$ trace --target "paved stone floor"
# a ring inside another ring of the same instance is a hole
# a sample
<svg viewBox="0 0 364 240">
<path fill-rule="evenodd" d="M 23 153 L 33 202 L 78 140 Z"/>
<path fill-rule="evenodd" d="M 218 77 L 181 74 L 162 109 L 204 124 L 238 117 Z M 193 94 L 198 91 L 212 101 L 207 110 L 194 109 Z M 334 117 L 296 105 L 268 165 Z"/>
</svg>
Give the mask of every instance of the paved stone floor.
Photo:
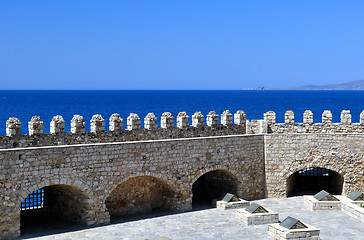
<svg viewBox="0 0 364 240">
<path fill-rule="evenodd" d="M 165 239 L 230 239 L 240 239 L 254 240 L 267 239 L 267 225 L 253 226 L 245 226 L 236 220 L 235 213 L 236 210 L 209 209 L 197 211 L 127 222 L 82 230 L 32 238 L 41 240 L 52 239 L 64 240 L 69 239 Z M 303 197 L 293 197 L 284 199 L 262 199 L 255 202 L 280 213 L 279 217 L 281 221 L 288 215 L 292 216 L 321 229 L 321 239 L 354 240 L 364 240 L 364 224 L 339 211 L 311 211 L 303 204 Z"/>
</svg>

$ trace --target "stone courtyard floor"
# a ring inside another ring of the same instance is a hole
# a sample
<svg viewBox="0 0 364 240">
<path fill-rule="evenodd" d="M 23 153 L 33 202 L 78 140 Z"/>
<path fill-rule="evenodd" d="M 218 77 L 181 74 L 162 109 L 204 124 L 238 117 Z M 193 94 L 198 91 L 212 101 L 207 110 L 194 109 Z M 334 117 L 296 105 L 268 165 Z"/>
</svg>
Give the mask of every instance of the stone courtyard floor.
<svg viewBox="0 0 364 240">
<path fill-rule="evenodd" d="M 76 231 L 38 237 L 28 237 L 28 239 L 37 239 L 41 240 L 52 239 L 64 240 L 69 239 L 128 239 L 132 240 L 137 239 L 181 239 L 185 240 L 190 239 L 243 239 L 252 240 L 267 239 L 267 225 L 251 226 L 246 226 L 236 220 L 235 213 L 236 210 L 223 210 L 214 208 L 210 209 L 170 215 L 126 222 Z M 293 197 L 282 199 L 265 199 L 253 201 L 279 213 L 279 218 L 281 221 L 288 215 L 296 218 L 321 229 L 321 239 L 354 240 L 364 240 L 364 224 L 352 218 L 340 211 L 310 211 L 304 204 L 303 197 Z"/>
</svg>

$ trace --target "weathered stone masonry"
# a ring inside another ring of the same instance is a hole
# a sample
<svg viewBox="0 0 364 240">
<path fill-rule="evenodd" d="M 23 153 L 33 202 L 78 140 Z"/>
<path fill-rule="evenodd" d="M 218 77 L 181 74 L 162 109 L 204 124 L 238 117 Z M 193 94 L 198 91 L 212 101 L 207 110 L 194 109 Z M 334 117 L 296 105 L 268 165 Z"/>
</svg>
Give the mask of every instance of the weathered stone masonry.
<svg viewBox="0 0 364 240">
<path fill-rule="evenodd" d="M 351 123 L 351 113 L 343 110 L 341 123 L 331 123 L 330 112 L 324 111 L 322 123 L 313 123 L 311 119 L 313 115 L 308 110 L 304 114 L 304 123 L 294 123 L 294 115 L 292 111 L 288 111 L 285 116 L 285 123 L 275 123 L 275 113 L 269 112 L 264 115 L 264 120 L 247 120 L 244 111 L 239 111 L 233 116 L 228 110 L 222 114 L 220 125 L 218 115 L 211 111 L 206 117 L 207 127 L 203 124 L 204 116 L 199 112 L 192 116 L 192 126 L 188 125 L 186 113 L 179 114 L 177 118 L 177 127 L 174 127 L 174 117 L 169 113 L 162 114 L 161 128 L 157 128 L 157 118 L 152 114 L 148 114 L 144 120 L 145 129 L 141 129 L 140 118 L 135 114 L 131 114 L 127 125 L 129 130 L 123 130 L 123 121 L 117 113 L 110 116 L 110 131 L 104 131 L 104 120 L 100 114 L 91 119 L 91 132 L 85 132 L 83 117 L 76 115 L 72 121 L 72 133 L 64 133 L 64 122 L 62 116 L 56 116 L 51 123 L 51 134 L 43 134 L 43 123 L 38 116 L 29 121 L 29 135 L 20 135 L 21 122 L 12 117 L 7 123 L 7 136 L 0 136 L 0 238 L 17 237 L 20 233 L 20 204 L 31 192 L 45 187 L 52 188 L 53 199 L 59 199 L 54 204 L 54 214 L 63 213 L 62 217 L 66 217 L 73 212 L 73 221 L 79 224 L 90 225 L 109 223 L 111 215 L 131 212 L 160 206 L 146 201 L 137 206 L 131 201 L 120 200 L 120 189 L 129 188 L 131 197 L 140 194 L 147 198 L 151 193 L 139 186 L 147 186 L 167 195 L 152 200 L 164 201 L 164 205 L 174 210 L 181 211 L 191 210 L 192 204 L 192 186 L 202 175 L 216 170 L 228 174 L 236 180 L 237 186 L 236 194 L 245 199 L 286 196 L 289 175 L 308 167 L 318 167 L 330 169 L 340 174 L 343 178 L 343 193 L 348 193 L 354 190 L 364 191 L 364 171 L 363 167 L 364 151 L 364 116 L 362 112 L 360 123 Z M 140 187 L 142 191 L 134 194 L 132 186 Z M 63 197 L 69 200 L 62 203 Z"/>
<path fill-rule="evenodd" d="M 109 221 L 109 214 L 105 206 L 105 200 L 116 186 L 130 178 L 140 176 L 153 176 L 163 180 L 175 191 L 176 204 L 175 209 L 183 211 L 191 209 L 192 194 L 191 189 L 193 183 L 198 177 L 211 170 L 224 169 L 233 174 L 239 184 L 238 194 L 248 199 L 253 198 L 260 198 L 264 196 L 264 155 L 262 146 L 263 138 L 262 134 L 253 136 L 232 136 L 197 138 L 170 140 L 147 141 L 66 146 L 25 148 L 8 150 L 0 150 L 0 162 L 3 168 L 0 178 L 2 186 L 0 211 L 2 215 L 0 227 L 3 236 L 13 236 L 19 234 L 19 205 L 29 193 L 43 187 L 58 184 L 70 185 L 79 188 L 89 197 L 90 203 L 86 213 L 87 225 L 104 223 Z"/>
</svg>

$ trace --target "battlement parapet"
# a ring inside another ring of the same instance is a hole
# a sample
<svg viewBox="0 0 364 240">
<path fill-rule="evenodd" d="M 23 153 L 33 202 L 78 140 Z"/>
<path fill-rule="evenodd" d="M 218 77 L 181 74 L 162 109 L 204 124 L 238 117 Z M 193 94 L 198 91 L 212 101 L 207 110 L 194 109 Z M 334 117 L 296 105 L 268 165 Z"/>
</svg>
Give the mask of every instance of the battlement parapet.
<svg viewBox="0 0 364 240">
<path fill-rule="evenodd" d="M 51 134 L 55 134 L 64 133 L 65 131 L 65 122 L 62 116 L 58 115 L 53 117 L 51 122 L 50 123 L 50 132 Z"/>
<path fill-rule="evenodd" d="M 1 141 L 0 148 L 8 148 L 61 145 L 106 142 L 116 142 L 146 140 L 213 136 L 249 134 L 320 133 L 364 133 L 364 110 L 360 115 L 360 123 L 352 123 L 352 117 L 349 110 L 343 110 L 341 114 L 341 123 L 332 123 L 332 114 L 330 110 L 325 110 L 322 115 L 322 123 L 313 123 L 313 112 L 307 109 L 303 114 L 303 123 L 296 123 L 294 112 L 290 110 L 285 113 L 284 118 L 284 123 L 276 123 L 276 113 L 272 111 L 265 112 L 263 120 L 248 120 L 244 111 L 239 110 L 233 115 L 228 109 L 221 114 L 221 125 L 219 122 L 219 115 L 214 111 L 210 111 L 206 116 L 206 126 L 204 123 L 204 115 L 200 112 L 196 112 L 192 116 L 192 125 L 189 124 L 189 117 L 186 112 L 180 112 L 177 116 L 177 123 L 175 128 L 174 123 L 174 116 L 169 112 L 164 112 L 161 117 L 161 125 L 159 129 L 157 118 L 154 113 L 148 113 L 144 119 L 144 128 L 141 128 L 141 121 L 138 115 L 134 113 L 130 114 L 127 119 L 127 128 L 123 129 L 123 120 L 118 113 L 112 114 L 109 119 L 109 131 L 105 131 L 105 119 L 99 114 L 94 115 L 90 121 L 90 132 L 86 132 L 84 117 L 79 115 L 74 115 L 71 121 L 71 130 L 69 133 L 65 132 L 65 122 L 62 116 L 58 115 L 54 117 L 50 123 L 50 134 L 44 133 L 43 124 L 39 116 L 32 117 L 28 124 L 29 130 L 29 135 L 21 134 L 21 122 L 16 118 L 9 118 L 6 123 L 6 136 L 0 136 Z"/>
<path fill-rule="evenodd" d="M 204 117 L 201 112 L 195 112 L 197 113 L 193 114 L 192 119 L 192 126 L 196 127 L 200 127 L 204 125 Z"/>
<path fill-rule="evenodd" d="M 157 129 L 158 127 L 157 118 L 156 118 L 154 113 L 148 113 L 144 119 L 144 128 L 150 130 Z"/>
<path fill-rule="evenodd" d="M 115 132 L 119 132 L 123 130 L 123 120 L 120 116 L 119 114 L 115 113 L 111 115 L 109 119 L 109 130 Z"/>
<path fill-rule="evenodd" d="M 225 110 L 221 116 L 221 124 L 225 126 L 231 126 L 233 123 L 233 115 L 229 112 L 231 111 L 227 110 L 226 111 Z"/>
<path fill-rule="evenodd" d="M 105 119 L 99 114 L 93 115 L 90 121 L 90 132 L 86 132 L 84 117 L 79 115 L 74 115 L 71 121 L 71 132 L 65 132 L 65 121 L 61 115 L 54 116 L 50 124 L 50 133 L 43 133 L 43 123 L 38 116 L 32 118 L 29 122 L 29 135 L 21 134 L 21 122 L 16 118 L 11 118 L 7 121 L 6 126 L 7 136 L 0 136 L 1 143 L 0 149 L 5 148 L 30 147 L 39 146 L 67 145 L 89 143 L 120 142 L 128 141 L 149 140 L 212 136 L 235 135 L 246 134 L 245 124 L 246 118 L 244 111 L 239 111 L 235 114 L 236 118 L 235 124 L 232 124 L 232 114 L 227 110 L 221 115 L 223 124 L 219 124 L 219 116 L 215 111 L 211 111 L 207 117 L 207 127 L 204 123 L 204 115 L 200 112 L 196 112 L 192 117 L 192 125 L 189 124 L 189 117 L 186 112 L 180 112 L 177 117 L 177 127 L 174 126 L 174 116 L 169 112 L 164 112 L 161 117 L 161 126 L 159 129 L 157 118 L 154 113 L 148 113 L 144 119 L 144 128 L 141 128 L 141 121 L 139 117 L 136 113 L 131 113 L 127 119 L 127 128 L 123 129 L 123 120 L 118 113 L 112 114 L 109 119 L 109 131 L 105 131 Z"/>
<path fill-rule="evenodd" d="M 71 132 L 75 134 L 80 134 L 85 133 L 85 124 L 83 116 L 78 115 L 74 115 L 71 121 Z"/>
<path fill-rule="evenodd" d="M 364 133 L 364 111 L 361 112 L 360 117 L 360 123 L 352 123 L 352 116 L 349 110 L 343 110 L 341 113 L 341 123 L 332 123 L 332 114 L 330 110 L 325 110 L 322 114 L 322 123 L 313 123 L 313 114 L 311 110 L 306 110 L 303 114 L 303 123 L 294 123 L 294 115 L 293 111 L 287 111 L 285 114 L 285 123 L 276 123 L 275 114 L 274 112 L 270 111 L 264 114 L 264 118 L 267 122 L 267 133 L 281 133 L 279 134 L 288 133 Z"/>
<path fill-rule="evenodd" d="M 165 112 L 162 114 L 161 121 L 161 128 L 167 129 L 168 128 L 173 128 L 174 126 L 174 119 L 173 115 L 169 112 Z"/>
<path fill-rule="evenodd" d="M 9 118 L 6 123 L 6 135 L 11 137 L 16 136 L 22 135 L 21 134 L 21 123 L 18 118 L 12 117 L 13 118 Z"/>
<path fill-rule="evenodd" d="M 219 115 L 214 111 L 210 111 L 206 118 L 207 126 L 213 127 L 217 127 L 219 124 Z"/>
<path fill-rule="evenodd" d="M 44 131 L 43 120 L 42 122 L 39 116 L 33 116 L 29 122 L 28 121 L 28 125 L 29 135 L 38 135 L 43 133 Z"/>
</svg>

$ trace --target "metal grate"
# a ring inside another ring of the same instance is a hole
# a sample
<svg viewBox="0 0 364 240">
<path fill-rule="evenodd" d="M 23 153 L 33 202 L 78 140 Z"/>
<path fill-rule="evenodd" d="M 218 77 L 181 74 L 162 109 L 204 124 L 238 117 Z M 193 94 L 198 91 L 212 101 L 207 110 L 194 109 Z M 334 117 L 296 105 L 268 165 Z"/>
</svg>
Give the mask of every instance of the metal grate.
<svg viewBox="0 0 364 240">
<path fill-rule="evenodd" d="M 26 210 L 43 208 L 44 204 L 44 189 L 41 189 L 37 190 L 28 195 L 21 204 L 20 209 L 21 210 Z"/>
<path fill-rule="evenodd" d="M 323 168 L 315 168 L 311 167 L 299 171 L 299 176 L 308 176 L 313 177 L 318 176 L 316 177 L 322 176 L 327 177 L 329 176 L 329 172 L 330 170 Z"/>
</svg>

